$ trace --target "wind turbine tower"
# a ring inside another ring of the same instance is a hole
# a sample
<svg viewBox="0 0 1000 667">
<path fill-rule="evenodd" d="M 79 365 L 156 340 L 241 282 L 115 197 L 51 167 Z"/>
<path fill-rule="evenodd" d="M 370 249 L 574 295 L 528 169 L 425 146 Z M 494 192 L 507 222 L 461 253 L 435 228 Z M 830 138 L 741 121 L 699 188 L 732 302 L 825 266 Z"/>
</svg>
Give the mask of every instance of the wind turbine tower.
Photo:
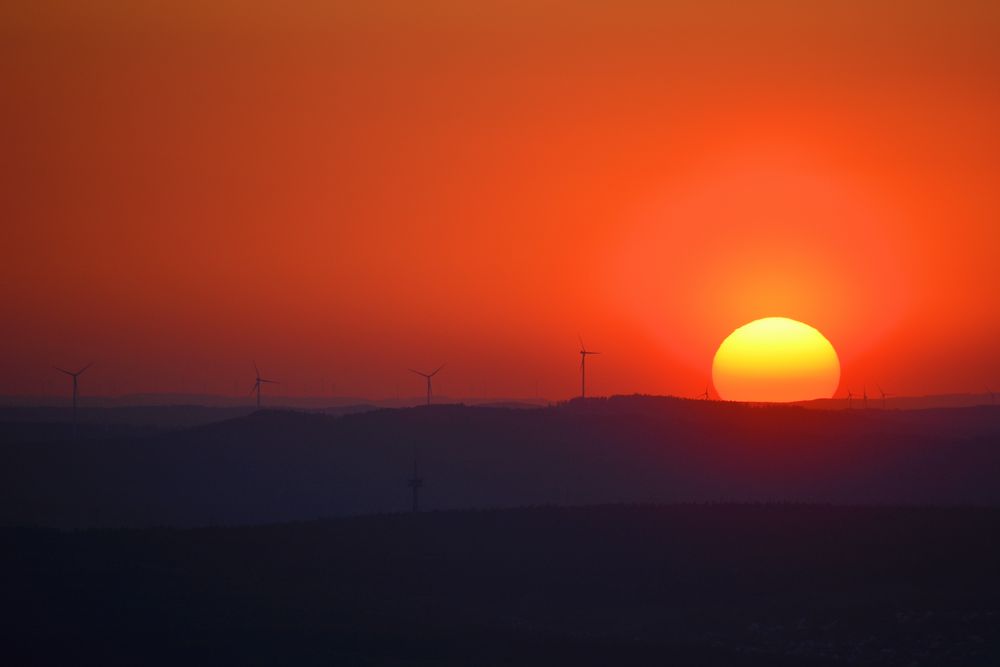
<svg viewBox="0 0 1000 667">
<path fill-rule="evenodd" d="M 587 356 L 600 354 L 600 352 L 591 351 L 587 350 L 581 336 L 578 336 L 580 344 L 581 366 L 581 397 L 582 399 L 586 397 L 585 368 L 585 364 Z"/>
<path fill-rule="evenodd" d="M 53 367 L 57 370 L 72 377 L 72 400 L 73 422 L 73 439 L 76 440 L 78 432 L 78 414 L 77 410 L 78 396 L 78 379 L 93 363 L 92 361 L 78 371 L 74 372 L 58 367 Z"/>
<path fill-rule="evenodd" d="M 261 390 L 262 384 L 269 383 L 276 383 L 278 381 L 262 378 L 258 368 L 254 362 L 254 366 L 256 377 L 255 383 L 250 393 L 256 393 L 256 406 L 259 411 L 261 405 Z"/>
<path fill-rule="evenodd" d="M 408 481 L 408 485 L 412 491 L 412 511 L 415 513 L 419 511 L 419 489 L 423 487 L 424 481 L 418 474 L 418 470 L 416 450 L 414 446 L 413 475 Z"/>
<path fill-rule="evenodd" d="M 852 403 L 854 396 L 853 392 L 849 389 L 847 395 L 848 405 L 848 409 L 852 409 Z"/>
<path fill-rule="evenodd" d="M 866 387 L 866 385 L 863 385 L 863 406 L 866 410 L 868 407 L 868 397 Z"/>
<path fill-rule="evenodd" d="M 880 385 L 876 385 L 878 389 L 881 396 L 881 407 L 883 410 L 886 409 L 886 398 L 891 395 L 888 394 L 882 389 Z"/>
<path fill-rule="evenodd" d="M 432 379 L 439 371 L 443 369 L 445 365 L 441 365 L 431 373 L 427 374 L 413 369 L 408 369 L 412 372 L 425 378 L 426 380 L 426 405 L 430 407 L 432 396 Z"/>
</svg>

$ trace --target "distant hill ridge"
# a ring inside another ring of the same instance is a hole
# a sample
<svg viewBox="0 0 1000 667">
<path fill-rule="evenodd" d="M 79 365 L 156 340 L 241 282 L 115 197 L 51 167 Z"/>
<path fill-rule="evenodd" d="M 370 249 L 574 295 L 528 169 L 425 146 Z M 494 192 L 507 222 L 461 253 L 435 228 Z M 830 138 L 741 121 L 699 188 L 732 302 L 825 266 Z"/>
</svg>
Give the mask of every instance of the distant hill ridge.
<svg viewBox="0 0 1000 667">
<path fill-rule="evenodd" d="M 1000 407 L 919 410 L 811 410 L 796 406 L 762 406 L 647 396 L 576 400 L 543 410 L 449 405 L 402 409 L 378 409 L 338 416 L 271 409 L 184 429 L 79 441 L 41 442 L 10 437 L 0 449 L 0 523 L 76 526 L 245 524 L 406 510 L 409 505 L 408 480 L 415 456 L 425 484 L 419 502 L 428 510 L 619 502 L 788 501 L 857 504 L 1000 505 Z"/>
</svg>

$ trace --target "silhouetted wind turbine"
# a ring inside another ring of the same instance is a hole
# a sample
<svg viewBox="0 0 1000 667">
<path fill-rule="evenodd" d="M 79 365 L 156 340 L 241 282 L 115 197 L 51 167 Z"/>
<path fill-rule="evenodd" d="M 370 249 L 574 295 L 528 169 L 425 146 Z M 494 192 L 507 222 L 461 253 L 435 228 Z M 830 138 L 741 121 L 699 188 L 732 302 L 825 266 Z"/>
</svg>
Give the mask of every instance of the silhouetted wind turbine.
<svg viewBox="0 0 1000 667">
<path fill-rule="evenodd" d="M 412 372 L 425 378 L 426 382 L 427 395 L 426 404 L 431 406 L 432 390 L 432 379 L 445 365 L 443 364 L 431 373 L 427 374 L 413 369 L 408 369 Z"/>
<path fill-rule="evenodd" d="M 709 392 L 709 385 L 706 385 L 706 388 L 704 392 L 696 396 L 696 399 L 709 400 L 710 397 Z"/>
<path fill-rule="evenodd" d="M 866 387 L 866 385 L 863 385 L 863 406 L 866 410 L 868 407 L 868 397 Z"/>
<path fill-rule="evenodd" d="M 847 397 L 848 401 L 848 409 L 851 409 L 852 405 L 852 401 L 854 397 L 853 391 L 849 390 L 848 391 Z"/>
<path fill-rule="evenodd" d="M 413 469 L 413 475 L 408 481 L 408 485 L 412 490 L 412 511 L 415 513 L 419 511 L 419 505 L 418 500 L 419 490 L 423 485 L 423 479 L 418 475 L 417 454 L 415 444 L 414 446 Z"/>
<path fill-rule="evenodd" d="M 585 363 L 587 355 L 596 355 L 601 353 L 587 350 L 581 336 L 578 336 L 581 348 L 580 350 L 581 360 L 581 398 L 585 398 Z"/>
<path fill-rule="evenodd" d="M 58 367 L 53 367 L 57 370 L 72 377 L 72 398 L 73 420 L 73 440 L 77 439 L 78 424 L 77 413 L 78 391 L 78 377 L 84 373 L 88 368 L 92 366 L 92 361 L 78 371 L 74 372 Z"/>
<path fill-rule="evenodd" d="M 995 404 L 995 394 L 988 385 L 986 388 L 987 392 L 990 397 L 990 399 L 991 405 Z"/>
<path fill-rule="evenodd" d="M 881 397 L 881 406 L 883 410 L 886 408 L 886 398 L 892 395 L 885 393 L 881 386 L 877 384 L 877 387 L 880 393 Z"/>
<path fill-rule="evenodd" d="M 278 383 L 277 381 L 263 378 L 261 376 L 258 368 L 254 362 L 254 366 L 256 377 L 255 383 L 250 392 L 252 394 L 256 392 L 256 405 L 257 409 L 260 409 L 261 401 L 261 386 L 265 383 Z"/>
</svg>

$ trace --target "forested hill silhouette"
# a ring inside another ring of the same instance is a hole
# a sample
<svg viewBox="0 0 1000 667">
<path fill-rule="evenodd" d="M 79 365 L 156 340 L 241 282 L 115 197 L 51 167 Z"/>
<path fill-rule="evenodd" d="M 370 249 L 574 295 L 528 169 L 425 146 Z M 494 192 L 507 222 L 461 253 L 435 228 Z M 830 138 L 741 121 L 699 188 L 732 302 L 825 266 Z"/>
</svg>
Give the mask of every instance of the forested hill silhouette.
<svg viewBox="0 0 1000 667">
<path fill-rule="evenodd" d="M 1000 409 L 991 407 L 914 411 L 849 410 L 819 411 L 789 406 L 762 406 L 656 397 L 633 396 L 570 402 L 551 408 L 527 410 L 449 405 L 374 411 L 338 417 L 267 409 L 242 418 L 149 436 L 63 442 L 9 442 L 0 448 L 0 522 L 61 527 L 244 524 L 405 510 L 409 505 L 408 479 L 416 452 L 423 479 L 422 509 L 484 508 L 555 504 L 575 505 L 616 502 L 796 501 L 866 504 L 1000 504 Z"/>
<path fill-rule="evenodd" d="M 256 410 L 246 405 L 224 407 L 208 405 L 163 403 L 149 405 L 93 406 L 79 408 L 80 436 L 95 439 L 124 436 L 151 435 L 157 432 L 188 428 L 249 415 Z M 20 440 L 43 441 L 67 439 L 72 435 L 73 412 L 70 407 L 44 406 L 0 406 L 0 440 Z M 376 409 L 373 405 L 358 403 L 310 409 L 315 412 L 335 416 Z"/>
</svg>

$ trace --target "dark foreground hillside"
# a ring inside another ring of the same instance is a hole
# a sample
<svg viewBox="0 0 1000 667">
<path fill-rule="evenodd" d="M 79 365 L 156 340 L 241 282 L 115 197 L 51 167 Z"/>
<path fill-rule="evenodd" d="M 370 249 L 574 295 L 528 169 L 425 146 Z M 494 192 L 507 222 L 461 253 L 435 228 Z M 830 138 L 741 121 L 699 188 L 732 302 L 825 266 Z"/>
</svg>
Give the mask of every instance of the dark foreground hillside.
<svg viewBox="0 0 1000 667">
<path fill-rule="evenodd" d="M 1000 510 L 859 508 L 782 505 L 614 506 L 388 515 L 258 527 L 173 530 L 59 532 L 36 529 L 0 530 L 0 573 L 5 603 L 4 651 L 10 664 L 521 665 L 1000 665 Z"/>
<path fill-rule="evenodd" d="M 404 510 L 411 504 L 407 482 L 417 452 L 422 476 L 421 505 L 428 509 L 472 509 L 550 504 L 577 505 L 630 502 L 783 501 L 853 504 L 1000 505 L 1000 407 L 908 411 L 856 410 L 825 411 L 649 397 L 614 397 L 533 410 L 454 406 L 373 411 L 339 417 L 267 410 L 237 419 L 151 435 L 47 442 L 11 435 L 0 444 L 0 525 L 37 525 L 57 527 L 194 526 L 265 523 Z"/>
</svg>

